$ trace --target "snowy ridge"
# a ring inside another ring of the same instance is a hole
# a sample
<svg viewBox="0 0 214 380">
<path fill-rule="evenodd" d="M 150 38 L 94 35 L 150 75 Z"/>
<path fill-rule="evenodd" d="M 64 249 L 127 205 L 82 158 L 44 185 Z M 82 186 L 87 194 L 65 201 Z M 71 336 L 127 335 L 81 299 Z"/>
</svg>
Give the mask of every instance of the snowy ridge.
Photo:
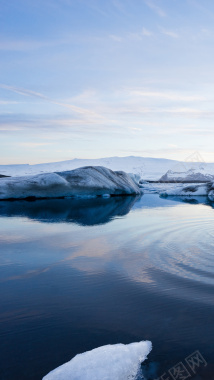
<svg viewBox="0 0 214 380">
<path fill-rule="evenodd" d="M 44 377 L 43 380 L 118 380 L 135 380 L 140 370 L 140 365 L 146 358 L 152 348 L 151 342 L 147 341 L 143 341 L 138 343 L 132 343 L 127 345 L 121 344 L 110 345 L 102 346 L 82 354 L 77 355 L 70 361 L 57 368 Z"/>
<path fill-rule="evenodd" d="M 31 197 L 40 198 L 45 198 L 77 196 L 96 196 L 100 195 L 104 196 L 117 195 L 122 195 L 141 194 L 141 190 L 133 179 L 126 172 L 113 172 L 112 170 L 102 167 L 86 167 L 64 172 L 40 174 L 39 175 L 18 177 L 0 178 L 0 199 L 9 199 L 14 198 L 19 199 Z"/>
<path fill-rule="evenodd" d="M 131 156 L 127 157 L 114 157 L 95 159 L 76 159 L 65 161 L 53 163 L 48 163 L 32 165 L 0 165 L 0 174 L 4 175 L 13 176 L 20 176 L 40 174 L 44 173 L 59 172 L 66 171 L 76 169 L 85 166 L 103 166 L 112 170 L 115 171 L 121 170 L 130 173 L 136 174 L 140 176 L 140 178 L 144 178 L 153 180 L 157 180 L 163 175 L 170 169 L 174 167 L 177 162 L 172 160 L 155 158 L 148 158 L 142 157 Z"/>
<path fill-rule="evenodd" d="M 103 166 L 114 171 L 124 171 L 128 173 L 136 174 L 140 178 L 146 180 L 169 182 L 203 182 L 214 181 L 214 163 L 194 162 L 180 162 L 168 159 L 140 157 L 134 156 L 130 156 L 126 157 L 114 157 L 95 159 L 74 159 L 66 161 L 51 163 L 47 163 L 32 165 L 25 164 L 23 165 L 0 165 L 0 175 L 18 177 L 48 173 L 68 171 L 87 166 Z"/>
</svg>

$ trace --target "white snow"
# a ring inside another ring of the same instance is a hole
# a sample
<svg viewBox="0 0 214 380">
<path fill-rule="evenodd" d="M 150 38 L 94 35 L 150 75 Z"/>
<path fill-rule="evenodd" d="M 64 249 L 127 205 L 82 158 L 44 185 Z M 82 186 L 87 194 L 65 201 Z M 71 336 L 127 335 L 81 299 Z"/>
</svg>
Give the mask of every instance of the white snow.
<svg viewBox="0 0 214 380">
<path fill-rule="evenodd" d="M 136 194 L 141 194 L 141 190 L 128 174 L 124 172 L 113 172 L 113 171 L 103 167 L 85 167 L 65 172 L 40 174 L 39 175 L 18 177 L 0 178 L 0 199 L 18 198 L 37 197 L 35 198 L 58 197 L 81 196 L 93 196 L 102 195 L 106 197 L 108 195 Z"/>
<path fill-rule="evenodd" d="M 4 175 L 15 176 L 19 176 L 32 175 L 44 173 L 59 172 L 71 170 L 85 166 L 103 166 L 115 171 L 121 170 L 130 173 L 137 174 L 141 178 L 153 180 L 157 180 L 163 175 L 170 169 L 174 167 L 177 161 L 165 159 L 150 158 L 130 156 L 128 157 L 114 157 L 95 159 L 75 159 L 67 161 L 58 162 L 54 163 L 48 163 L 33 165 L 0 165 L 0 174 Z"/>
<path fill-rule="evenodd" d="M 66 161 L 51 163 L 45 163 L 33 165 L 0 165 L 0 175 L 19 176 L 42 174 L 43 173 L 59 172 L 71 170 L 85 166 L 103 166 L 115 171 L 121 170 L 130 173 L 135 174 L 146 180 L 158 180 L 164 176 L 165 180 L 173 181 L 184 180 L 188 183 L 188 177 L 192 178 L 190 182 L 202 179 L 208 180 L 212 179 L 214 182 L 214 163 L 194 162 L 180 162 L 173 160 L 157 158 L 152 158 L 132 156 L 126 157 L 113 157 L 94 159 L 74 159 Z"/>
<path fill-rule="evenodd" d="M 140 369 L 140 365 L 146 358 L 152 348 L 151 342 L 147 341 L 140 341 L 142 342 L 127 344 L 129 345 L 119 344 L 102 346 L 82 354 L 77 355 L 70 361 L 57 368 L 44 377 L 43 380 L 130 380 L 136 378 L 137 374 Z"/>
</svg>

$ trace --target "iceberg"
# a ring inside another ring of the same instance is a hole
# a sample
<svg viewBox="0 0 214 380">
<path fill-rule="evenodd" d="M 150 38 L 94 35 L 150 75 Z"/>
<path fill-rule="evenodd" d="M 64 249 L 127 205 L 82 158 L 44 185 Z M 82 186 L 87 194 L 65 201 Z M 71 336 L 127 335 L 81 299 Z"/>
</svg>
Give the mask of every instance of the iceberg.
<svg viewBox="0 0 214 380">
<path fill-rule="evenodd" d="M 213 202 L 214 200 L 214 183 L 211 183 L 207 185 L 208 191 L 208 195 L 207 193 L 209 200 Z"/>
<path fill-rule="evenodd" d="M 179 184 L 172 186 L 171 187 L 171 188 L 161 193 L 161 195 L 170 196 L 176 195 L 177 196 L 201 196 L 208 195 L 210 190 L 210 188 L 209 184 L 192 184 L 186 185 L 182 184 L 178 185 Z"/>
<path fill-rule="evenodd" d="M 147 357 L 152 348 L 151 342 L 147 341 L 142 341 L 125 345 L 123 344 L 119 344 L 102 346 L 87 352 L 77 355 L 70 361 L 62 365 L 43 377 L 43 380 L 118 380 L 135 380 L 140 372 L 140 365 Z"/>
<path fill-rule="evenodd" d="M 210 201 L 214 202 L 214 183 L 210 182 L 202 183 L 168 183 L 160 183 L 142 184 L 141 180 L 139 185 L 142 189 L 144 194 L 149 194 L 154 193 L 158 194 L 162 197 L 173 196 L 185 197 L 188 199 L 199 196 L 204 196 L 208 197 Z"/>
<path fill-rule="evenodd" d="M 139 187 L 127 173 L 120 171 L 113 171 L 104 167 L 98 166 L 88 166 L 77 169 L 63 172 L 45 173 L 31 176 L 0 178 L 0 199 L 14 199 L 37 198 L 54 198 L 78 196 L 86 197 L 116 195 L 140 195 L 141 191 Z"/>
<path fill-rule="evenodd" d="M 181 171 L 177 171 L 169 170 L 158 180 L 161 182 L 173 182 L 182 183 L 207 182 L 214 181 L 214 176 L 213 169 L 214 168 L 210 167 L 206 170 L 206 168 L 199 164 L 197 168 L 192 168 L 187 170 Z"/>
</svg>

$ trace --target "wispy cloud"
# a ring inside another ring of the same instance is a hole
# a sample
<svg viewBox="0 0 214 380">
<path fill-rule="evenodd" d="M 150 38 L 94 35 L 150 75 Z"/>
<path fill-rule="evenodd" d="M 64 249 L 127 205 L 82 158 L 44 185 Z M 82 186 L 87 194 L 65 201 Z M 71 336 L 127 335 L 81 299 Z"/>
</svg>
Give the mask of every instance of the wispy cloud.
<svg viewBox="0 0 214 380">
<path fill-rule="evenodd" d="M 152 32 L 149 30 L 143 27 L 143 29 L 137 32 L 133 32 L 128 34 L 128 38 L 132 40 L 139 41 L 137 40 L 141 40 L 145 37 L 149 37 L 153 36 L 153 32 Z"/>
<path fill-rule="evenodd" d="M 41 93 L 26 89 L 13 86 L 6 85 L 4 84 L 0 84 L 0 88 L 1 88 L 17 93 L 25 96 L 29 96 L 38 97 L 46 100 L 48 98 L 42 94 Z"/>
<path fill-rule="evenodd" d="M 58 39 L 50 40 L 42 40 L 44 41 L 26 39 L 20 40 L 22 39 L 12 39 L 14 40 L 8 39 L 4 39 L 6 40 L 1 39 L 0 44 L 0 50 L 5 51 L 29 51 L 39 49 L 45 47 L 49 47 L 59 45 L 66 41 L 64 40 L 56 40 Z"/>
<path fill-rule="evenodd" d="M 144 36 L 148 36 L 149 37 L 153 35 L 153 33 L 147 29 L 143 27 L 142 31 L 142 35 Z"/>
<path fill-rule="evenodd" d="M 164 29 L 161 29 L 161 31 L 164 35 L 174 38 L 179 38 L 179 34 L 173 31 Z"/>
<path fill-rule="evenodd" d="M 50 142 L 36 142 L 29 141 L 25 142 L 18 143 L 19 147 L 20 146 L 31 148 L 36 148 L 42 146 L 52 145 L 54 143 Z"/>
<path fill-rule="evenodd" d="M 113 40 L 117 42 L 122 42 L 123 38 L 117 35 L 110 35 L 109 37 Z"/>
<path fill-rule="evenodd" d="M 32 97 L 41 99 L 48 102 L 64 107 L 71 109 L 74 112 L 85 116 L 86 117 L 99 117 L 101 116 L 92 111 L 82 108 L 78 107 L 74 105 L 61 102 L 50 98 L 46 96 L 41 93 L 37 92 L 31 90 L 13 86 L 6 85 L 4 84 L 0 84 L 0 88 L 14 92 L 24 96 Z"/>
<path fill-rule="evenodd" d="M 154 91 L 144 90 L 140 88 L 134 88 L 132 89 L 127 89 L 127 91 L 130 95 L 131 96 L 143 97 L 148 98 L 152 98 L 157 100 L 161 100 L 166 99 L 164 100 L 179 101 L 187 102 L 198 101 L 204 101 L 207 99 L 200 95 L 186 95 L 182 93 L 172 92 L 164 92 Z"/>
<path fill-rule="evenodd" d="M 8 105 L 13 104 L 17 104 L 20 102 L 8 100 L 0 100 L 0 105 Z"/>
<path fill-rule="evenodd" d="M 161 17 L 165 17 L 166 15 L 165 11 L 157 5 L 154 1 L 148 0 L 144 0 L 145 4 L 156 13 Z"/>
</svg>

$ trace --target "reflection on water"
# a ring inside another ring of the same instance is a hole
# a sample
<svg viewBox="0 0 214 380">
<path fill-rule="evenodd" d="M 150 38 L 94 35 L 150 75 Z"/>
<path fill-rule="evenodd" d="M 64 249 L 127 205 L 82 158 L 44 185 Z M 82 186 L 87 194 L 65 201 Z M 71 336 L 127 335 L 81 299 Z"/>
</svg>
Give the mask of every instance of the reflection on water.
<svg viewBox="0 0 214 380">
<path fill-rule="evenodd" d="M 207 380 L 212 378 L 214 373 L 213 352 L 214 331 L 213 327 L 214 311 L 213 291 L 214 287 L 214 217 L 212 205 L 206 197 L 189 198 L 177 197 L 161 198 L 157 195 L 149 194 L 140 198 L 128 197 L 117 197 L 108 199 L 70 200 L 55 200 L 28 202 L 22 201 L 0 202 L 0 287 L 1 291 L 0 336 L 1 355 L 0 357 L 1 379 L 40 379 L 44 374 L 77 354 L 104 344 L 125 343 L 147 339 L 153 341 L 153 350 L 149 357 L 147 372 L 148 377 L 155 379 L 196 350 L 200 350 L 208 363 L 206 368 L 198 368 L 197 379 Z"/>
<path fill-rule="evenodd" d="M 0 202 L 0 216 L 23 216 L 43 222 L 73 222 L 82 225 L 93 225 L 106 223 L 118 216 L 124 216 L 130 211 L 139 196 L 116 196 L 118 197 L 105 198 L 97 197 L 99 198 L 86 199 L 82 198 L 72 199 L 54 199 L 31 201 L 11 201 L 13 202 L 4 201 Z"/>
<path fill-rule="evenodd" d="M 207 205 L 213 208 L 214 208 L 214 202 L 210 200 L 207 196 L 167 196 L 167 199 L 173 201 L 184 203 L 195 204 L 202 204 Z M 164 194 L 163 196 L 162 194 L 161 198 L 165 198 Z"/>
</svg>

